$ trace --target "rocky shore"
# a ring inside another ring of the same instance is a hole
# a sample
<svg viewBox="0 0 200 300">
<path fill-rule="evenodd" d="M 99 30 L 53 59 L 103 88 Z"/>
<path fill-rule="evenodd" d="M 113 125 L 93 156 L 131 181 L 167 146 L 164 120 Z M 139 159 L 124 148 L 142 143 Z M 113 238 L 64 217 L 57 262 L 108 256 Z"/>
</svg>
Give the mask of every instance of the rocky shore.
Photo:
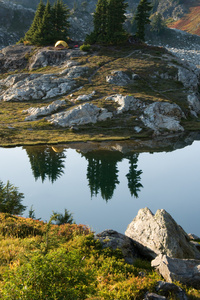
<svg viewBox="0 0 200 300">
<path fill-rule="evenodd" d="M 182 227 L 178 225 L 169 213 L 162 209 L 158 210 L 154 215 L 147 207 L 139 210 L 138 214 L 128 226 L 125 235 L 119 233 L 113 230 L 106 230 L 96 235 L 96 239 L 99 239 L 104 247 L 110 247 L 114 249 L 120 248 L 126 262 L 132 264 L 138 257 L 140 258 L 150 260 L 152 267 L 156 269 L 165 280 L 166 281 L 159 281 L 157 285 L 157 291 L 160 292 L 160 291 L 164 292 L 164 296 L 156 295 L 158 294 L 147 293 L 145 299 L 169 299 L 170 292 L 176 293 L 176 299 L 183 300 L 187 300 L 188 299 L 184 290 L 173 283 L 177 281 L 187 286 L 191 286 L 200 290 L 200 238 L 192 234 L 187 234 Z M 141 276 L 145 276 L 145 274 L 141 274 Z"/>
</svg>

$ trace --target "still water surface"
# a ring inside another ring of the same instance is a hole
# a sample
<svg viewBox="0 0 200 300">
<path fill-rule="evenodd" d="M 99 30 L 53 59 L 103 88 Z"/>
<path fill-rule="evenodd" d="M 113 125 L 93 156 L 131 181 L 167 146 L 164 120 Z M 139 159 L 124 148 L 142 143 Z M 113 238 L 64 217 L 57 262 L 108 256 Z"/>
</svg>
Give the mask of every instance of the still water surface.
<svg viewBox="0 0 200 300">
<path fill-rule="evenodd" d="M 136 215 L 140 208 L 149 207 L 154 214 L 157 209 L 163 208 L 170 213 L 177 223 L 183 227 L 186 232 L 190 232 L 200 236 L 200 161 L 199 157 L 200 149 L 200 142 L 196 141 L 190 146 L 171 152 L 151 153 L 144 153 L 124 155 L 118 152 L 98 152 L 83 154 L 71 149 L 64 150 L 60 153 L 56 153 L 51 147 L 4 148 L 0 148 L 0 178 L 5 184 L 8 180 L 13 184 L 18 187 L 20 192 L 24 193 L 23 205 L 28 206 L 23 216 L 27 217 L 32 204 L 36 217 L 48 221 L 53 211 L 64 212 L 65 207 L 72 213 L 76 223 L 88 224 L 94 231 L 99 232 L 105 229 L 113 229 L 124 233 L 128 225 Z"/>
</svg>

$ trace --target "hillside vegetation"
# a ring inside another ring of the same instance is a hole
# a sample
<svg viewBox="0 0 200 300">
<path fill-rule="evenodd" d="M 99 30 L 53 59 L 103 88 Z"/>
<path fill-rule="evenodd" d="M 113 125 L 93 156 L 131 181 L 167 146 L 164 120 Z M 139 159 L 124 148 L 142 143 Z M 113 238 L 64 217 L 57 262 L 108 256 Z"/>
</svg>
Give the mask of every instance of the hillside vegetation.
<svg viewBox="0 0 200 300">
<path fill-rule="evenodd" d="M 96 300 L 111 299 L 136 300 L 143 299 L 146 292 L 155 292 L 155 286 L 160 278 L 157 273 L 152 270 L 148 261 L 136 260 L 133 266 L 125 263 L 120 250 L 114 250 L 107 248 L 102 249 L 100 242 L 94 238 L 94 234 L 86 226 L 73 224 L 55 225 L 51 224 L 50 220 L 47 224 L 41 221 L 14 216 L 7 214 L 0 213 L 0 298 L 12 300 L 16 299 L 29 300 L 45 299 L 52 300 L 58 299 L 77 300 L 91 299 Z M 199 290 L 191 289 L 185 287 L 188 295 L 189 299 L 199 299 Z M 168 299 L 175 299 L 172 292 Z"/>
<path fill-rule="evenodd" d="M 200 35 L 200 5 L 199 1 L 195 1 L 189 8 L 189 12 L 184 15 L 180 20 L 170 23 L 169 26 L 170 28 L 174 28 L 182 30 L 192 34 Z"/>
</svg>

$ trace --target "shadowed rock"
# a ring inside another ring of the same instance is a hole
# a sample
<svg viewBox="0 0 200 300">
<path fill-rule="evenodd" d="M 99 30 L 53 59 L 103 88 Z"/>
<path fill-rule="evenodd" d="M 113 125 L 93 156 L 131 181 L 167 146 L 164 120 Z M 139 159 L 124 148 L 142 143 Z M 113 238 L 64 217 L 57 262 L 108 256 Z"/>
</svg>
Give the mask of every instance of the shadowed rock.
<svg viewBox="0 0 200 300">
<path fill-rule="evenodd" d="M 126 262 L 132 264 L 137 257 L 138 259 L 138 254 L 136 248 L 135 248 L 132 240 L 126 236 L 113 230 L 106 230 L 96 235 L 95 238 L 100 240 L 101 244 L 102 244 L 103 248 L 109 247 L 115 250 L 115 249 L 119 249 L 121 250 L 123 255 Z"/>
</svg>

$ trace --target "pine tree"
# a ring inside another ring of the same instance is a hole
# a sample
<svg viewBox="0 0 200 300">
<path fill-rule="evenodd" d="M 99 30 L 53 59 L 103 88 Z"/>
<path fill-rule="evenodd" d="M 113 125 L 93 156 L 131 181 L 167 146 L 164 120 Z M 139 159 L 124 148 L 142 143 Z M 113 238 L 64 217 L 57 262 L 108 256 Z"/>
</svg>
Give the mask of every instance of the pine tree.
<svg viewBox="0 0 200 300">
<path fill-rule="evenodd" d="M 96 42 L 102 43 L 106 43 L 107 37 L 107 7 L 108 5 L 107 0 L 98 0 L 95 12 L 94 13 L 93 19 L 94 29 L 92 33 L 86 37 L 86 41 L 92 44 Z"/>
<path fill-rule="evenodd" d="M 68 20 L 69 16 L 69 10 L 63 2 L 62 0 L 57 0 L 54 4 L 52 9 L 52 13 L 54 25 L 54 29 L 56 40 L 65 40 L 67 39 L 69 24 Z"/>
<path fill-rule="evenodd" d="M 149 0 L 140 0 L 140 2 L 138 5 L 135 17 L 136 25 L 137 26 L 136 37 L 142 41 L 146 40 L 145 39 L 145 26 L 148 24 L 150 24 L 149 15 L 150 17 L 150 12 L 152 8 L 152 7 L 148 1 Z"/>
<path fill-rule="evenodd" d="M 24 39 L 26 41 L 33 43 L 34 39 L 34 36 L 36 32 L 37 32 L 41 25 L 44 13 L 45 7 L 42 0 L 40 0 L 40 2 L 38 6 L 35 14 L 34 19 L 29 29 L 26 33 Z"/>
<path fill-rule="evenodd" d="M 127 5 L 123 0 L 98 0 L 98 1 L 94 15 L 93 21 L 94 25 L 94 30 L 90 35 L 86 37 L 86 42 L 92 44 L 96 42 L 102 44 L 118 44 L 124 41 L 126 37 L 126 33 L 123 27 L 123 24 L 126 18 L 125 13 Z"/>
<path fill-rule="evenodd" d="M 55 34 L 54 21 L 52 12 L 52 8 L 50 4 L 49 0 L 47 0 L 47 3 L 45 8 L 41 25 L 37 32 L 35 39 L 35 44 L 43 46 L 51 44 L 55 42 Z"/>
<path fill-rule="evenodd" d="M 109 40 L 111 44 L 116 44 L 120 43 L 125 39 L 127 38 L 126 32 L 124 28 L 123 27 L 123 23 L 125 22 L 126 18 L 125 14 L 126 10 L 128 4 L 123 1 L 125 0 L 109 0 L 108 3 L 108 15 L 107 30 L 108 42 Z"/>
<path fill-rule="evenodd" d="M 27 41 L 34 45 L 42 46 L 54 44 L 58 40 L 65 40 L 67 39 L 69 24 L 68 20 L 69 16 L 69 11 L 65 5 L 62 0 L 57 0 L 52 7 L 48 0 L 46 6 L 43 4 L 42 0 L 41 0 L 37 10 L 32 24 L 30 28 L 26 34 L 23 40 Z"/>
<path fill-rule="evenodd" d="M 1 180 L 0 183 L 0 212 L 13 214 L 16 215 L 20 215 L 26 208 L 25 206 L 21 204 L 22 199 L 24 198 L 24 194 L 19 192 L 18 193 L 18 188 L 13 185 L 12 185 L 8 180 L 6 185 L 5 186 Z"/>
</svg>

